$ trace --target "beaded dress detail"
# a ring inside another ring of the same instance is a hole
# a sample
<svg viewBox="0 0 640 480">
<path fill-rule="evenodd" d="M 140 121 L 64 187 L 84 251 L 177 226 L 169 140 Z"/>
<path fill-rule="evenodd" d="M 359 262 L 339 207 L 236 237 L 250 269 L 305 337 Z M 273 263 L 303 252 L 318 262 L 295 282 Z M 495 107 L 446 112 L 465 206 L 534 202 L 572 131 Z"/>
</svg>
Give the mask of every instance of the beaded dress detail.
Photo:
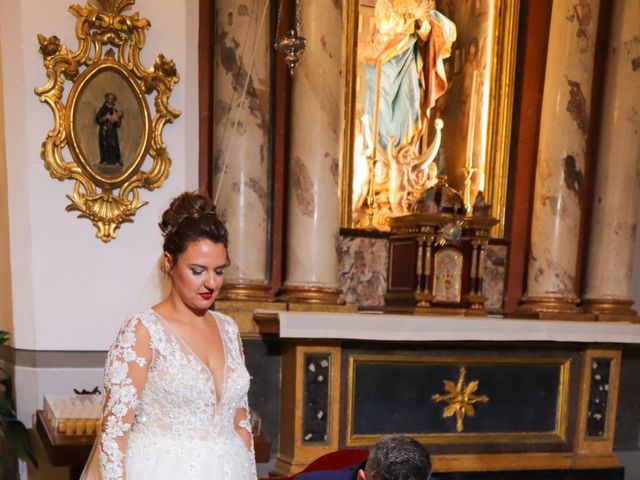
<svg viewBox="0 0 640 480">
<path fill-rule="evenodd" d="M 223 385 L 217 389 L 211 371 L 162 317 L 151 309 L 129 319 L 120 330 L 107 358 L 104 377 L 105 396 L 103 415 L 104 426 L 99 443 L 99 467 L 103 480 L 187 479 L 200 480 L 256 480 L 253 444 L 249 450 L 236 429 L 251 431 L 247 396 L 250 380 L 245 364 L 237 326 L 231 318 L 217 312 L 212 312 L 223 342 L 225 360 Z"/>
</svg>

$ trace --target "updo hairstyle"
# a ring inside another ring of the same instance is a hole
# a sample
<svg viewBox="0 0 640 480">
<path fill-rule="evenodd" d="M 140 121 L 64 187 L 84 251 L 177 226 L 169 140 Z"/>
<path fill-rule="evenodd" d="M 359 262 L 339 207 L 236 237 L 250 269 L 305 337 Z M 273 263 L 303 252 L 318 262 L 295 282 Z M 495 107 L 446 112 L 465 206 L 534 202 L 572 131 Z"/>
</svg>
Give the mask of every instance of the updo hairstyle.
<svg viewBox="0 0 640 480">
<path fill-rule="evenodd" d="M 164 236 L 163 250 L 171 255 L 174 264 L 178 256 L 186 250 L 190 243 L 203 239 L 209 240 L 214 243 L 221 244 L 227 249 L 228 245 L 228 235 L 226 227 L 216 214 L 216 208 L 214 204 L 207 196 L 194 192 L 185 192 L 172 200 L 169 207 L 163 214 L 159 226 Z"/>
</svg>

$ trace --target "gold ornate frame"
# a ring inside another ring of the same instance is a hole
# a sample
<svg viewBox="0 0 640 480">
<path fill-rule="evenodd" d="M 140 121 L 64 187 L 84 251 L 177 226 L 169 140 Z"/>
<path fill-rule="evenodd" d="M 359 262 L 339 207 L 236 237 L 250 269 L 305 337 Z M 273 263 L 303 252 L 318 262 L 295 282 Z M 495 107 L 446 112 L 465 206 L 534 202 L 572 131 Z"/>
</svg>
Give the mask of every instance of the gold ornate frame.
<svg viewBox="0 0 640 480">
<path fill-rule="evenodd" d="M 406 434 L 425 444 L 463 444 L 485 442 L 502 442 L 515 441 L 528 444 L 554 442 L 563 442 L 567 439 L 571 369 L 571 359 L 564 357 L 539 359 L 541 358 L 498 357 L 491 359 L 484 357 L 449 357 L 427 356 L 411 356 L 372 354 L 355 354 L 348 357 L 347 387 L 347 409 L 345 446 L 350 447 L 356 447 L 372 445 L 382 438 L 385 434 L 354 434 L 353 429 L 353 421 L 355 409 L 355 382 L 356 368 L 358 364 L 404 364 L 435 365 L 489 365 L 494 366 L 517 365 L 554 365 L 560 367 L 558 382 L 558 396 L 556 410 L 556 426 L 553 432 L 473 433 L 448 433 L 440 434 L 408 433 Z"/>
<path fill-rule="evenodd" d="M 52 110 L 54 123 L 42 145 L 41 156 L 51 176 L 61 181 L 68 179 L 75 181 L 72 194 L 66 196 L 71 202 L 66 209 L 80 211 L 80 217 L 89 218 L 97 229 L 96 236 L 105 242 L 116 238 L 116 229 L 124 222 L 131 221 L 136 211 L 148 202 L 140 201 L 138 189 L 143 188 L 150 190 L 160 187 L 168 176 L 171 161 L 162 138 L 162 132 L 166 123 L 172 123 L 181 113 L 169 106 L 169 97 L 179 78 L 174 62 L 159 53 L 152 68 L 142 66 L 139 56 L 145 42 L 145 32 L 150 26 L 150 22 L 136 13 L 129 15 L 122 14 L 134 4 L 136 0 L 88 0 L 87 6 L 71 5 L 69 10 L 77 18 L 75 31 L 78 42 L 77 50 L 71 51 L 61 44 L 58 36 L 37 35 L 48 79 L 47 83 L 34 91 L 42 103 L 47 103 Z M 133 110 L 128 117 L 135 126 L 135 133 L 130 133 L 130 155 L 109 176 L 95 166 L 96 159 L 87 154 L 86 145 L 90 134 L 97 136 L 97 123 L 91 131 L 77 120 L 82 116 L 89 118 L 90 108 L 95 108 L 97 86 L 109 83 L 119 84 Z M 154 93 L 155 114 L 152 118 L 146 96 Z M 62 153 L 65 146 L 69 147 L 73 161 L 66 161 Z M 65 103 L 63 97 L 66 81 L 71 81 L 72 85 Z M 141 170 L 148 154 L 153 160 L 147 171 Z"/>
<path fill-rule="evenodd" d="M 507 205 L 509 158 L 517 44 L 518 21 L 520 9 L 520 0 L 491 0 L 495 13 L 490 62 L 489 103 L 487 111 L 488 125 L 486 148 L 485 191 L 485 198 L 492 206 L 492 215 L 499 219 L 499 223 L 494 227 L 493 236 L 503 237 Z M 344 8 L 345 27 L 343 37 L 345 55 L 344 114 L 344 129 L 342 149 L 341 182 L 341 208 L 340 213 L 341 227 L 353 228 L 351 207 L 353 172 L 353 147 L 355 139 L 355 114 L 357 67 L 357 46 L 359 30 L 362 26 L 358 25 L 360 0 L 345 0 Z"/>
</svg>

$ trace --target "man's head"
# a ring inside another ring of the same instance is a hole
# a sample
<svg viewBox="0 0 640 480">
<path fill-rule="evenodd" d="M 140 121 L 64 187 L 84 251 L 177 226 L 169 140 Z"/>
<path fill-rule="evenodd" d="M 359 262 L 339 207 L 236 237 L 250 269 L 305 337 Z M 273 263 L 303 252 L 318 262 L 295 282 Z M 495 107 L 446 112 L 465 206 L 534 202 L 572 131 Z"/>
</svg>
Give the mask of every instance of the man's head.
<svg viewBox="0 0 640 480">
<path fill-rule="evenodd" d="M 403 435 L 392 435 L 382 439 L 370 450 L 365 469 L 358 472 L 358 480 L 428 480 L 431 472 L 431 464 L 429 454 L 425 447 L 415 440 Z"/>
</svg>

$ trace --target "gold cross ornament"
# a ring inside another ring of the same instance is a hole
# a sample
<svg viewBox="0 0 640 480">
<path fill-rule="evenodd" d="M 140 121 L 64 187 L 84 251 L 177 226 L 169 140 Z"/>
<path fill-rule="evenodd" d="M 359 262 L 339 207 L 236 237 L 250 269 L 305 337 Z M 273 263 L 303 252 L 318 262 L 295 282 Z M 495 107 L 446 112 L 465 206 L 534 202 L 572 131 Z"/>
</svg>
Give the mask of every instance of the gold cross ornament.
<svg viewBox="0 0 640 480">
<path fill-rule="evenodd" d="M 475 409 L 473 404 L 478 403 L 486 403 L 490 400 L 488 396 L 484 395 L 473 395 L 478 388 L 479 384 L 478 380 L 465 384 L 466 367 L 461 367 L 459 371 L 459 376 L 456 383 L 450 380 L 443 380 L 445 390 L 449 393 L 445 394 L 435 394 L 430 398 L 435 402 L 445 402 L 448 404 L 444 409 L 443 414 L 443 418 L 451 417 L 456 414 L 456 430 L 458 433 L 464 430 L 463 420 L 466 414 L 471 417 L 475 416 Z"/>
</svg>

